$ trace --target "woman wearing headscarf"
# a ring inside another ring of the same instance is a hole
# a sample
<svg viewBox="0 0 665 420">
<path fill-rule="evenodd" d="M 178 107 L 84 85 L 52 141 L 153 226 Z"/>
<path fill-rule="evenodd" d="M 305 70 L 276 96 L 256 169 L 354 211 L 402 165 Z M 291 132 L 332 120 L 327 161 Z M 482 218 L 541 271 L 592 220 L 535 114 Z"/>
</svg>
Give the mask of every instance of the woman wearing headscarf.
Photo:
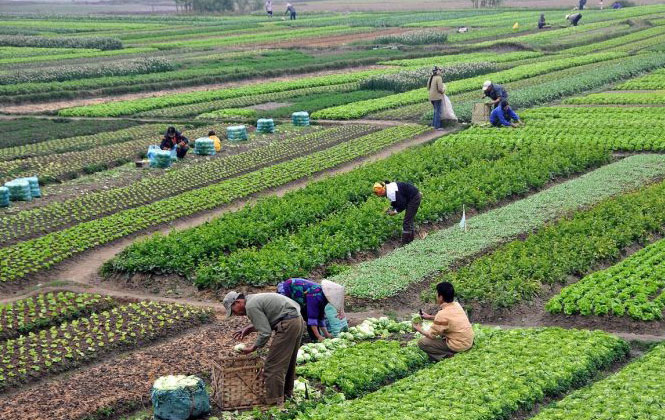
<svg viewBox="0 0 665 420">
<path fill-rule="evenodd" d="M 331 304 L 337 311 L 337 316 L 340 320 L 344 318 L 344 287 L 328 280 L 324 280 L 319 284 L 303 278 L 291 278 L 278 284 L 276 292 L 290 298 L 298 303 L 301 308 L 301 314 L 307 324 L 308 331 L 311 338 L 322 342 L 325 338 L 334 338 L 328 330 L 325 322 L 326 314 L 326 305 Z"/>
<path fill-rule="evenodd" d="M 446 89 L 442 77 L 442 69 L 437 66 L 432 69 L 432 73 L 428 81 L 429 98 L 434 108 L 434 114 L 432 126 L 439 131 L 443 130 L 442 125 L 442 120 L 443 102 Z"/>
</svg>

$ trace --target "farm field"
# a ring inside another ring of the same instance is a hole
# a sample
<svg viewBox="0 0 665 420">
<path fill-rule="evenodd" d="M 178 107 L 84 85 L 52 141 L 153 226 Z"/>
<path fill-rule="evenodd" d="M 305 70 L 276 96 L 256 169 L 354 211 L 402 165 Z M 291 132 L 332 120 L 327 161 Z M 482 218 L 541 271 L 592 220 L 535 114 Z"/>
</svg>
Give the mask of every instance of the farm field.
<svg viewBox="0 0 665 420">
<path fill-rule="evenodd" d="M 300 5 L 297 20 L 282 19 L 281 4 L 272 19 L 259 12 L 240 15 L 148 14 L 136 3 L 124 14 L 79 15 L 61 5 L 62 14 L 18 13 L 0 14 L 0 180 L 9 188 L 0 190 L 0 244 L 0 419 L 97 420 L 146 420 L 152 418 L 150 388 L 158 377 L 171 374 L 199 375 L 211 391 L 213 362 L 234 352 L 233 332 L 246 325 L 246 318 L 227 318 L 221 300 L 230 289 L 246 293 L 275 292 L 278 282 L 297 277 L 344 284 L 350 330 L 320 343 L 308 342 L 299 351 L 294 400 L 266 411 L 224 412 L 215 403 L 206 419 L 572 419 L 665 418 L 661 388 L 665 339 L 665 4 L 650 4 L 615 9 L 589 4 L 578 27 L 566 22 L 567 5 L 514 2 L 499 8 L 438 8 L 429 1 L 417 7 L 359 1 L 340 12 L 340 3 L 328 0 Z M 420 309 L 435 312 L 436 283 L 450 281 L 474 328 L 473 348 L 434 364 L 420 348 L 410 320 Z M 402 216 L 389 217 L 386 200 L 371 193 L 374 182 L 394 179 L 415 184 L 424 196 L 416 217 L 418 234 L 412 243 L 401 244 Z M 486 79 L 504 86 L 523 125 L 499 128 L 472 119 Z M 434 131 L 427 82 L 433 66 L 440 66 L 456 120 Z M 190 147 L 184 158 L 158 149 L 170 125 L 187 137 Z M 539 31 L 535 25 L 542 12 L 551 27 Z M 220 138 L 215 151 L 210 131 Z"/>
</svg>

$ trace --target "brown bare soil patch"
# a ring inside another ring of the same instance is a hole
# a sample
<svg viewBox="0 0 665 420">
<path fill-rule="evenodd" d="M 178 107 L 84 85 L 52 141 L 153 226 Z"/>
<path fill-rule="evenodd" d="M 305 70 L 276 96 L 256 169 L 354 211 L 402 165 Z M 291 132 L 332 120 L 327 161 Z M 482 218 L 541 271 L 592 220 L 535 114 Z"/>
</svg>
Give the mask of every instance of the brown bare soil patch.
<svg viewBox="0 0 665 420">
<path fill-rule="evenodd" d="M 242 318 L 234 318 L 199 328 L 175 339 L 138 350 L 122 354 L 115 358 L 85 369 L 78 370 L 50 381 L 9 394 L 0 395 L 0 419 L 5 420 L 27 419 L 38 420 L 71 420 L 85 418 L 92 414 L 110 411 L 116 416 L 136 408 L 150 406 L 149 392 L 152 385 L 158 377 L 171 374 L 194 374 L 208 379 L 211 368 L 211 361 L 217 359 L 222 351 L 228 352 L 235 343 L 231 338 L 231 332 L 245 325 L 247 321 Z M 244 341 L 251 343 L 251 337 Z"/>
</svg>

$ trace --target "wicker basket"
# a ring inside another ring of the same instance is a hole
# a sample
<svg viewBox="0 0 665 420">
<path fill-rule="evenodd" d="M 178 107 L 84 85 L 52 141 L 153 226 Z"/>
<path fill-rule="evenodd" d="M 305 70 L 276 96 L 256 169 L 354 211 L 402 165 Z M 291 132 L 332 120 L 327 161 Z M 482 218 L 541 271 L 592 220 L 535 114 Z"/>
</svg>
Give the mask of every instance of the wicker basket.
<svg viewBox="0 0 665 420">
<path fill-rule="evenodd" d="M 248 356 L 222 357 L 218 362 L 212 361 L 212 398 L 222 410 L 236 410 L 247 409 L 266 405 L 265 392 L 265 382 L 263 372 L 264 360 L 255 354 Z"/>
<path fill-rule="evenodd" d="M 491 113 L 492 105 L 487 103 L 475 103 L 473 108 L 472 115 L 472 124 L 479 124 L 488 123 L 490 114 Z"/>
</svg>

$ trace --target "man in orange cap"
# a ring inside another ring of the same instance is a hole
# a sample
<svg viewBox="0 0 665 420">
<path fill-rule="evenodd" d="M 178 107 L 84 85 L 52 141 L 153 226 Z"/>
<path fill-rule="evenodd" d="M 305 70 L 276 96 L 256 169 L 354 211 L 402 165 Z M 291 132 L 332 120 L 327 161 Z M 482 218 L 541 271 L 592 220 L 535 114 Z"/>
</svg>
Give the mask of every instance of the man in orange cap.
<svg viewBox="0 0 665 420">
<path fill-rule="evenodd" d="M 415 232 L 415 228 L 414 221 L 422 199 L 422 195 L 414 185 L 402 182 L 392 182 L 387 181 L 375 183 L 373 189 L 375 194 L 380 197 L 387 197 L 391 202 L 392 208 L 386 212 L 392 216 L 402 211 L 406 210 L 403 223 L 402 240 L 402 244 L 407 244 L 414 240 Z"/>
</svg>

